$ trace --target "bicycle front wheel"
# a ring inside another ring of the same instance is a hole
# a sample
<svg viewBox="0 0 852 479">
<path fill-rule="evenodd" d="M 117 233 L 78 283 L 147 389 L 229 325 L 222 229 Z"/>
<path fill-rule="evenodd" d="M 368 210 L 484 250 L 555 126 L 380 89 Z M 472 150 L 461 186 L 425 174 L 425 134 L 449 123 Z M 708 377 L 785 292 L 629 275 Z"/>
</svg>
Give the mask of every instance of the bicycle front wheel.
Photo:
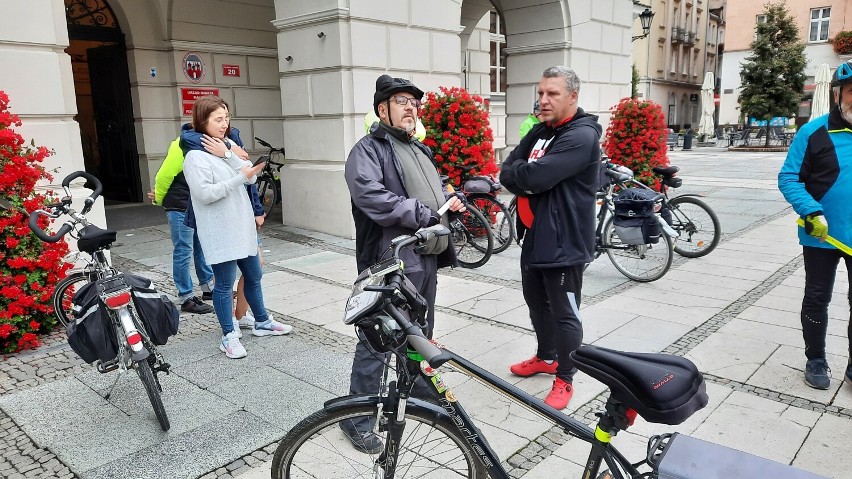
<svg viewBox="0 0 852 479">
<path fill-rule="evenodd" d="M 279 200 L 280 193 L 277 185 L 273 178 L 267 174 L 259 177 L 256 182 L 257 191 L 265 214 L 269 215 L 272 210 Z"/>
<path fill-rule="evenodd" d="M 682 196 L 671 199 L 668 203 L 672 218 L 672 227 L 679 235 L 675 242 L 674 251 L 685 257 L 694 258 L 705 256 L 711 252 L 719 243 L 721 235 L 721 229 L 720 222 L 717 216 L 707 204 L 697 198 L 689 196 Z"/>
<path fill-rule="evenodd" d="M 673 247 L 671 237 L 664 233 L 660 237 L 658 244 L 636 245 L 624 244 L 615 232 L 612 216 L 604 226 L 603 235 L 604 247 L 611 261 L 617 270 L 629 279 L 640 282 L 649 282 L 657 280 L 664 276 L 671 266 L 673 257 Z"/>
<path fill-rule="evenodd" d="M 514 223 L 507 207 L 497 198 L 491 195 L 485 194 L 468 196 L 468 200 L 473 202 L 476 207 L 483 215 L 486 221 L 491 225 L 494 244 L 493 253 L 499 253 L 504 251 L 509 247 L 514 236 Z"/>
<path fill-rule="evenodd" d="M 160 426 L 163 431 L 168 431 L 170 428 L 170 423 L 161 398 L 161 388 L 152 371 L 147 359 L 135 361 L 135 368 L 138 375 L 143 384 Z"/>
<path fill-rule="evenodd" d="M 386 477 L 383 466 L 376 463 L 382 453 L 392 454 L 384 449 L 375 454 L 364 453 L 354 449 L 348 437 L 341 428 L 350 426 L 354 418 L 375 415 L 377 406 L 354 406 L 333 412 L 319 411 L 300 422 L 281 440 L 274 454 L 272 465 L 272 479 L 341 479 Z M 405 424 L 395 462 L 395 478 L 433 478 L 437 479 L 464 478 L 483 479 L 487 477 L 484 468 L 465 439 L 449 420 L 408 408 L 405 414 Z M 383 444 L 387 444 L 387 430 L 379 433 Z"/>
<path fill-rule="evenodd" d="M 455 249 L 460 266 L 467 268 L 476 268 L 485 264 L 490 258 L 494 245 L 493 235 L 490 225 L 480 211 L 472 205 L 468 204 L 465 212 L 453 214 L 450 220 L 451 240 Z"/>
<path fill-rule="evenodd" d="M 52 304 L 55 315 L 62 326 L 66 326 L 75 319 L 72 307 L 72 302 L 74 294 L 83 286 L 89 282 L 89 274 L 82 272 L 76 272 L 68 275 L 57 283 L 52 298 Z"/>
</svg>

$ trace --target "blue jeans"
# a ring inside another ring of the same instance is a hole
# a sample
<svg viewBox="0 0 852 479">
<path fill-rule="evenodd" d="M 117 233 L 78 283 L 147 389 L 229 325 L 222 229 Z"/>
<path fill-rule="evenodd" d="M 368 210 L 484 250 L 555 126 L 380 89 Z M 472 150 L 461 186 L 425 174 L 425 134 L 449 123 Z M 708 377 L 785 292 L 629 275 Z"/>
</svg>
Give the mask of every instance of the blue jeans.
<svg viewBox="0 0 852 479">
<path fill-rule="evenodd" d="M 198 237 L 195 230 L 184 225 L 185 212 L 180 211 L 166 211 L 167 216 L 170 226 L 172 243 L 174 248 L 173 253 L 173 277 L 178 293 L 178 300 L 181 305 L 192 296 L 193 288 L 189 262 L 191 257 L 194 261 L 195 271 L 200 286 L 209 290 L 213 279 L 213 272 L 211 268 L 206 262 Z"/>
<path fill-rule="evenodd" d="M 215 286 L 213 290 L 213 305 L 224 336 L 233 331 L 233 299 L 232 290 L 236 277 L 236 270 L 238 266 L 245 280 L 244 289 L 245 298 L 258 323 L 265 322 L 269 318 L 264 306 L 261 288 L 262 269 L 257 254 L 245 258 L 212 265 L 213 272 L 215 279 Z"/>
</svg>

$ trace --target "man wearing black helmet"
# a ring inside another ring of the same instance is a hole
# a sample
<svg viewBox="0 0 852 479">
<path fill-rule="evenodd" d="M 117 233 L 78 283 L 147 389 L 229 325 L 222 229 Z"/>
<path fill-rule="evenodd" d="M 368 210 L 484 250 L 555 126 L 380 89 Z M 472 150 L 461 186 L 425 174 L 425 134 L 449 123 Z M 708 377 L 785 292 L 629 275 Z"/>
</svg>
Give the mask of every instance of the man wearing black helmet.
<svg viewBox="0 0 852 479">
<path fill-rule="evenodd" d="M 805 224 L 797 233 L 802 248 L 806 276 L 801 315 L 806 361 L 804 379 L 808 386 L 818 389 L 830 389 L 830 371 L 826 355 L 826 341 L 828 314 L 839 259 L 844 259 L 850 286 L 852 283 L 852 258 L 824 241 L 828 235 L 847 245 L 852 245 L 852 170 L 852 60 L 839 65 L 833 75 L 831 83 L 835 104 L 827 115 L 817 118 L 802 126 L 791 144 L 784 164 L 778 176 L 779 189 Z M 845 374 L 846 379 L 852 382 L 852 360 L 848 359 Z M 850 321 L 847 337 L 852 338 L 852 321 Z M 852 285 L 847 297 L 852 305 Z M 848 352 L 852 359 L 852 340 Z"/>
<path fill-rule="evenodd" d="M 521 257 L 522 288 L 538 343 L 536 355 L 509 367 L 512 374 L 524 377 L 542 373 L 555 375 L 553 385 L 545 400 L 546 404 L 558 410 L 566 408 L 573 394 L 572 379 L 576 372 L 569 354 L 581 345 L 583 333 L 579 312 L 584 264 L 591 261 L 595 240 L 595 225 L 594 212 L 600 162 L 599 142 L 602 129 L 595 116 L 587 114 L 577 105 L 581 80 L 573 70 L 564 66 L 553 66 L 543 71 L 538 90 L 541 123 L 534 126 L 504 162 L 501 168 L 500 181 L 510 191 L 518 196 L 517 234 L 523 238 Z"/>
<path fill-rule="evenodd" d="M 378 262 L 393 238 L 442 222 L 447 226 L 447 220 L 438 216 L 436 211 L 448 198 L 433 163 L 431 151 L 414 137 L 418 111 L 424 93 L 409 81 L 382 74 L 377 80 L 373 103 L 374 111 L 380 120 L 352 149 L 345 164 L 345 176 L 352 202 L 352 214 L 356 229 L 356 259 L 359 272 Z M 427 336 L 432 337 L 438 266 L 455 265 L 454 249 L 448 247 L 448 237 L 435 239 L 416 253 L 409 248 L 399 252 L 409 278 L 430 305 L 427 317 Z M 359 341 L 352 364 L 350 394 L 378 393 L 384 362 L 371 352 L 364 341 Z M 376 453 L 383 447 L 381 440 L 373 432 L 375 418 L 360 418 L 342 426 L 356 448 L 363 452 Z M 464 205 L 457 197 L 451 197 L 451 211 L 464 211 Z"/>
</svg>

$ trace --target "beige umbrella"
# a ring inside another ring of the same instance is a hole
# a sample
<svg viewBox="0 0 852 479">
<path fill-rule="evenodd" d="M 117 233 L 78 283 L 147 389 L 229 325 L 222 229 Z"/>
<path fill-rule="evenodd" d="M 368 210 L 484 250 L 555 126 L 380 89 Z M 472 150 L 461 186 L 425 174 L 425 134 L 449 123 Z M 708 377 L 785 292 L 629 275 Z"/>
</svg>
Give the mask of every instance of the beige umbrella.
<svg viewBox="0 0 852 479">
<path fill-rule="evenodd" d="M 702 86 L 701 95 L 701 117 L 698 130 L 698 135 L 705 135 L 705 137 L 711 137 L 715 136 L 714 129 L 714 110 L 715 108 L 713 95 L 714 85 L 714 74 L 711 72 L 707 72 Z"/>
<path fill-rule="evenodd" d="M 830 66 L 826 63 L 822 63 L 818 69 L 815 78 L 815 86 L 810 119 L 811 120 L 829 113 L 830 80 L 831 80 Z"/>
</svg>

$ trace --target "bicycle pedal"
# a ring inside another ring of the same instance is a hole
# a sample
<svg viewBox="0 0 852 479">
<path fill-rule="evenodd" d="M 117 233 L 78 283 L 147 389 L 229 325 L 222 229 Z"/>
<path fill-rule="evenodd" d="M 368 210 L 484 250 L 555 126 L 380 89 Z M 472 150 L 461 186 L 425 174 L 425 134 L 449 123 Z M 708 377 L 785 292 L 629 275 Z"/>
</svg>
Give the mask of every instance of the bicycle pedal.
<svg viewBox="0 0 852 479">
<path fill-rule="evenodd" d="M 155 372 L 163 372 L 168 375 L 170 374 L 170 364 L 168 363 L 163 363 L 155 368 L 154 369 Z"/>
<path fill-rule="evenodd" d="M 99 373 L 103 373 L 102 374 L 110 372 L 119 368 L 119 362 L 118 357 L 114 359 L 106 362 L 98 361 L 96 367 Z"/>
</svg>

